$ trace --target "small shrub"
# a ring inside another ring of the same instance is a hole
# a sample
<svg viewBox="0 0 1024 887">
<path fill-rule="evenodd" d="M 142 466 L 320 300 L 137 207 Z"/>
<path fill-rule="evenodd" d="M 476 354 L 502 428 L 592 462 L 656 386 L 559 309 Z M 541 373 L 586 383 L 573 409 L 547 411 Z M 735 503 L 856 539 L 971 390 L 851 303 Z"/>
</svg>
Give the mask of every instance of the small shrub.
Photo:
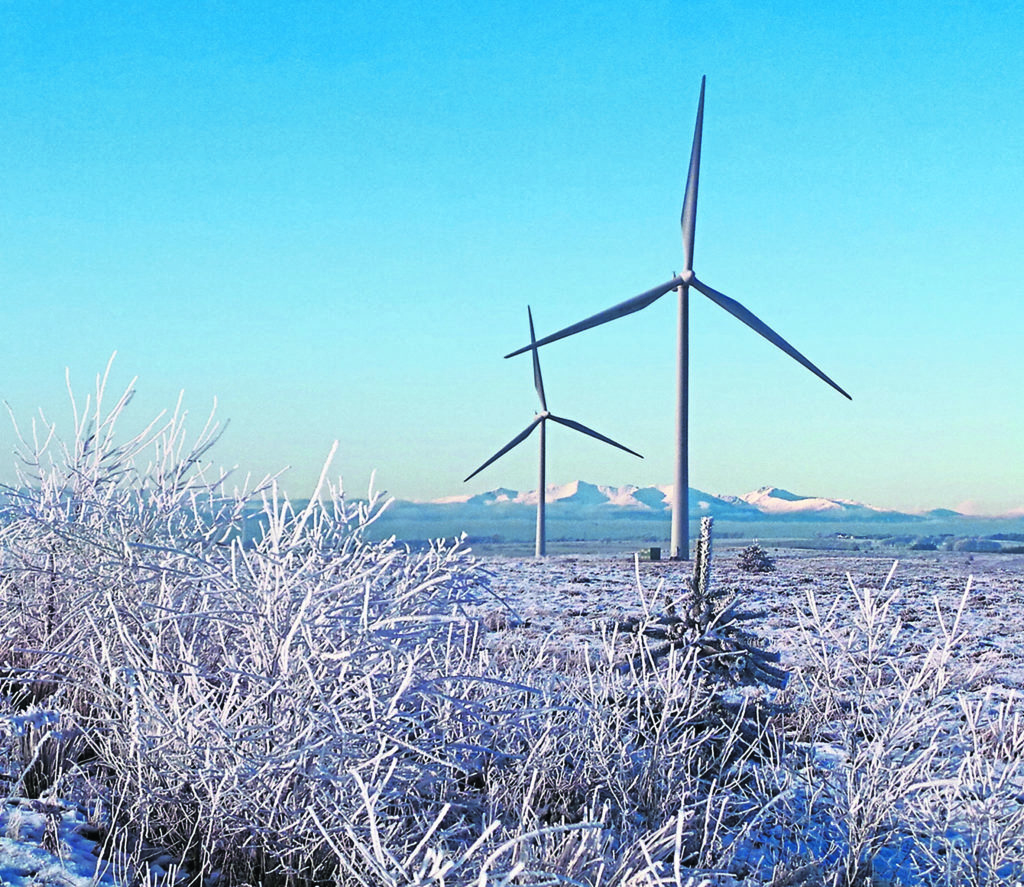
<svg viewBox="0 0 1024 887">
<path fill-rule="evenodd" d="M 738 565 L 741 571 L 752 573 L 764 573 L 773 572 L 776 568 L 774 561 L 758 543 L 753 543 L 742 550 L 738 557 Z"/>
<path fill-rule="evenodd" d="M 664 642 L 654 650 L 655 660 L 675 649 L 692 650 L 694 667 L 723 686 L 764 685 L 779 689 L 785 688 L 788 676 L 777 664 L 781 656 L 766 650 L 757 634 L 740 627 L 744 623 L 754 622 L 765 616 L 763 612 L 743 610 L 738 604 L 735 590 L 716 586 L 711 580 L 712 540 L 713 518 L 703 517 L 701 523 L 701 532 L 696 545 L 692 576 L 687 578 L 683 594 L 677 599 L 666 593 L 664 612 L 636 625 L 648 638 Z"/>
</svg>

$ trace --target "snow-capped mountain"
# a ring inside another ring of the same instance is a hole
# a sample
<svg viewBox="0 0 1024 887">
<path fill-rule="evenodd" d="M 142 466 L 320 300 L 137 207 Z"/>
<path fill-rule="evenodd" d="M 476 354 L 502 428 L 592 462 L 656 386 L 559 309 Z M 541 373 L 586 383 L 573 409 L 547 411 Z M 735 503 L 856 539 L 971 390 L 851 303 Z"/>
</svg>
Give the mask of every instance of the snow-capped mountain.
<svg viewBox="0 0 1024 887">
<path fill-rule="evenodd" d="M 915 516 L 851 500 L 799 495 L 777 487 L 766 486 L 741 496 L 721 495 L 717 496 L 691 488 L 689 492 L 689 510 L 691 515 L 710 515 L 733 519 L 795 518 L 836 519 L 895 519 Z M 545 500 L 553 508 L 565 511 L 579 509 L 590 511 L 610 512 L 619 510 L 652 517 L 669 513 L 675 501 L 675 491 L 672 485 L 646 487 L 597 485 L 580 480 L 561 485 L 548 485 Z M 483 494 L 447 497 L 422 505 L 459 505 L 492 509 L 515 506 L 536 506 L 538 498 L 537 490 L 521 491 L 500 488 Z"/>
<path fill-rule="evenodd" d="M 751 505 L 763 514 L 775 516 L 791 516 L 798 515 L 828 517 L 855 517 L 868 519 L 875 517 L 898 515 L 895 511 L 881 508 L 852 500 L 800 496 L 776 487 L 763 487 L 738 498 Z"/>
<path fill-rule="evenodd" d="M 711 494 L 691 488 L 688 495 L 690 520 L 709 515 L 717 520 L 724 537 L 743 538 L 745 533 L 760 538 L 817 539 L 823 535 L 865 535 L 871 538 L 900 538 L 928 548 L 977 534 L 1006 533 L 1007 544 L 1024 543 L 1023 516 L 980 517 L 948 509 L 906 513 L 847 499 L 800 495 L 778 487 L 766 486 L 740 496 Z M 548 540 L 664 542 L 675 497 L 674 486 L 601 485 L 580 481 L 551 485 L 546 490 Z M 537 491 L 500 488 L 477 494 L 452 496 L 430 501 L 394 500 L 376 526 L 376 532 L 406 540 L 424 540 L 467 533 L 471 539 L 518 543 L 532 540 L 535 532 Z"/>
</svg>

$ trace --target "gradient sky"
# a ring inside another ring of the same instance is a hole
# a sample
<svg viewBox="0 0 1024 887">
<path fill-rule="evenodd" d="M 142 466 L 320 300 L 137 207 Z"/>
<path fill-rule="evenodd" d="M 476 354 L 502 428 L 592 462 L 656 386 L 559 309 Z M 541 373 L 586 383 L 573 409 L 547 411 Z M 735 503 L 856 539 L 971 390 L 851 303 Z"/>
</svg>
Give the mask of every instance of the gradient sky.
<svg viewBox="0 0 1024 887">
<path fill-rule="evenodd" d="M 701 74 L 707 87 L 695 268 L 701 279 L 745 304 L 854 395 L 852 404 L 700 295 L 692 296 L 691 485 L 709 492 L 740 494 L 765 484 L 903 509 L 961 506 L 990 513 L 1024 505 L 1024 10 L 1019 3 L 479 2 L 113 4 L 0 0 L 0 286 L 4 305 L 0 394 L 23 424 L 40 408 L 68 429 L 64 368 L 84 395 L 115 350 L 114 388 L 139 377 L 128 425 L 137 428 L 184 393 L 196 432 L 214 401 L 229 426 L 215 461 L 258 474 L 284 469 L 288 492 L 308 495 L 334 439 L 340 443 L 333 471 L 351 494 L 363 494 L 375 468 L 378 487 L 405 499 L 536 485 L 536 448 L 529 442 L 466 484 L 461 479 L 529 422 L 537 405 L 528 358 L 501 359 L 528 339 L 527 303 L 542 336 L 666 280 L 682 264 L 678 221 Z M 674 298 L 670 295 L 642 312 L 541 350 L 549 407 L 645 453 L 644 462 L 559 427 L 550 431 L 548 482 L 667 484 L 673 482 Z M 0 424 L 0 479 L 9 480 L 14 435 Z"/>
</svg>

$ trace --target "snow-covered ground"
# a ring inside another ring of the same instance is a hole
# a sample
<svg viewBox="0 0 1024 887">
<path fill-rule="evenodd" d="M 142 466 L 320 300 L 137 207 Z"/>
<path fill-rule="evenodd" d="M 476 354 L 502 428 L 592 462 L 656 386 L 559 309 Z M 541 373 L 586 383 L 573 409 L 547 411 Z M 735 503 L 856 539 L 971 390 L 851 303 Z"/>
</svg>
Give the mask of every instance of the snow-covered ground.
<svg viewBox="0 0 1024 887">
<path fill-rule="evenodd" d="M 936 607 L 947 614 L 954 611 L 971 582 L 962 624 L 965 636 L 949 666 L 964 694 L 994 703 L 1021 698 L 1024 693 L 1024 555 L 915 552 L 903 556 L 893 570 L 893 558 L 882 555 L 810 552 L 768 548 L 777 570 L 763 574 L 744 573 L 738 566 L 738 550 L 726 548 L 714 552 L 712 582 L 734 591 L 744 609 L 764 612 L 755 629 L 781 654 L 783 667 L 798 668 L 809 660 L 806 639 L 800 628 L 800 613 L 806 611 L 809 590 L 823 608 L 848 597 L 850 581 L 860 589 L 880 589 L 892 570 L 888 591 L 893 594 L 891 610 L 907 643 L 927 646 L 936 635 Z M 480 561 L 490 575 L 495 598 L 475 608 L 488 627 L 487 646 L 499 652 L 503 645 L 539 644 L 552 659 L 572 659 L 584 645 L 594 642 L 599 632 L 644 612 L 638 583 L 651 609 L 663 606 L 666 597 L 680 596 L 691 567 L 688 563 L 637 561 L 624 554 L 613 557 L 579 555 L 545 558 L 489 557 Z M 0 885 L 80 885 L 129 883 L 127 877 L 116 878 L 110 863 L 100 857 L 88 811 L 71 804 L 10 799 L 0 814 Z M 154 860 L 151 879 L 163 877 L 170 858 Z"/>
<path fill-rule="evenodd" d="M 829 802 L 820 807 L 794 785 L 778 785 L 776 798 L 804 813 L 799 834 L 774 825 L 733 846 L 754 883 L 769 883 L 780 864 L 812 879 L 783 882 L 820 885 L 822 872 L 835 876 L 841 864 L 849 864 L 850 821 L 839 825 L 861 803 L 875 817 L 869 853 L 878 883 L 958 883 L 971 852 L 984 859 L 985 877 L 973 883 L 1024 884 L 1024 846 L 1014 825 L 990 840 L 983 850 L 972 850 L 989 831 L 972 819 L 986 803 L 998 808 L 992 823 L 1016 823 L 1024 813 L 1024 785 L 1018 753 L 988 762 L 987 736 L 1016 747 L 1024 692 L 1024 556 L 953 553 L 913 553 L 897 563 L 890 557 L 768 549 L 776 560 L 776 572 L 752 575 L 739 569 L 737 549 L 724 549 L 715 556 L 711 581 L 736 596 L 741 610 L 764 613 L 748 626 L 767 641 L 791 676 L 810 676 L 790 682 L 788 699 L 799 699 L 822 673 L 816 650 L 813 613 L 826 614 L 830 642 L 856 638 L 866 623 L 864 605 L 885 625 L 873 637 L 889 650 L 880 669 L 870 666 L 870 652 L 853 641 L 854 682 L 847 671 L 832 696 L 836 721 L 820 724 L 812 739 L 795 742 L 806 754 L 808 778 Z M 486 615 L 493 629 L 486 643 L 496 652 L 528 643 L 542 646 L 549 663 L 578 661 L 579 651 L 643 613 L 638 584 L 652 612 L 666 608 L 666 597 L 679 600 L 691 564 L 580 557 L 490 559 L 493 587 L 512 611 L 504 621 L 499 608 Z M 932 807 L 919 796 L 916 813 L 889 835 L 882 824 L 889 810 L 924 785 L 942 786 Z M 861 697 L 858 727 L 844 726 L 853 699 L 846 692 L 860 680 L 879 694 Z M 913 685 L 917 675 L 928 673 L 942 695 L 924 704 Z M 952 882 L 937 874 L 948 854 L 957 855 Z M 857 740 L 861 726 L 882 730 L 871 744 Z M 908 735 L 913 749 L 923 737 L 929 750 L 925 756 L 904 750 Z M 914 784 L 906 793 L 890 788 L 900 777 Z M 964 749 L 977 740 L 980 758 Z M 814 861 L 804 872 L 799 859 Z"/>
<path fill-rule="evenodd" d="M 612 558 L 586 555 L 543 558 L 492 557 L 483 560 L 495 593 L 508 603 L 521 623 L 514 631 L 520 637 L 542 638 L 550 652 L 569 651 L 593 636 L 595 628 L 642 612 L 637 580 L 652 599 L 681 593 L 692 565 L 682 562 L 639 560 L 625 554 Z M 892 608 L 902 621 L 906 638 L 913 642 L 915 633 L 932 633 L 936 602 L 947 612 L 956 608 L 970 578 L 972 584 L 963 623 L 967 636 L 958 658 L 961 667 L 979 674 L 983 671 L 1007 690 L 1024 691 L 1024 555 L 939 552 L 909 552 L 901 554 L 888 589 L 896 593 Z M 743 608 L 766 613 L 755 628 L 782 654 L 783 663 L 796 664 L 803 655 L 797 612 L 806 606 L 808 589 L 826 606 L 838 595 L 847 595 L 850 580 L 860 588 L 880 588 L 894 565 L 893 556 L 842 552 L 828 553 L 766 548 L 777 564 L 775 572 L 754 575 L 739 570 L 737 549 L 722 548 L 713 555 L 712 581 L 723 588 L 734 589 Z"/>
<path fill-rule="evenodd" d="M 43 801 L 9 800 L 0 814 L 0 883 L 7 887 L 93 887 L 128 883 L 128 878 L 115 876 L 115 870 L 110 860 L 101 857 L 95 829 L 87 812 L 74 805 Z M 155 883 L 164 872 L 155 858 L 150 883 Z"/>
</svg>

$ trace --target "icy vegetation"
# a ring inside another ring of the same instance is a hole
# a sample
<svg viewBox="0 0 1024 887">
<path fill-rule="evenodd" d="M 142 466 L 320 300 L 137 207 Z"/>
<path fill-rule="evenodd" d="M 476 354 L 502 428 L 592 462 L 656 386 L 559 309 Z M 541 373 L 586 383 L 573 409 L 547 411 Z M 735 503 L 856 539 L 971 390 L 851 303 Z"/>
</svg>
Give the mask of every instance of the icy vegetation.
<svg viewBox="0 0 1024 887">
<path fill-rule="evenodd" d="M 95 842 L 94 883 L 261 885 L 381 885 L 653 887 L 659 885 L 1008 885 L 1024 879 L 1024 735 L 1018 692 L 990 688 L 958 663 L 971 587 L 923 612 L 900 607 L 898 582 L 848 589 L 826 601 L 810 584 L 793 616 L 792 650 L 773 650 L 768 627 L 776 615 L 716 581 L 707 520 L 692 577 L 677 566 L 652 586 L 634 564 L 633 615 L 608 618 L 583 605 L 578 638 L 566 627 L 540 633 L 503 588 L 499 564 L 486 570 L 455 540 L 415 552 L 365 535 L 384 503 L 349 503 L 324 473 L 307 506 L 293 507 L 270 478 L 238 491 L 208 461 L 219 430 L 212 418 L 191 441 L 181 408 L 132 435 L 120 430 L 131 392 L 107 405 L 102 377 L 90 399 L 72 400 L 73 430 L 64 438 L 42 417 L 22 435 L 19 484 L 7 490 L 0 536 L 0 721 L 8 799 L 0 857 L 6 866 L 27 839 L 56 860 L 19 875 L 36 883 L 83 883 L 81 841 Z M 552 591 L 540 585 L 525 589 L 539 601 Z M 76 874 L 52 874 L 63 859 Z"/>
<path fill-rule="evenodd" d="M 754 542 L 739 552 L 738 565 L 740 569 L 746 572 L 757 573 L 773 572 L 775 568 L 774 560 L 768 554 L 759 543 Z"/>
</svg>

